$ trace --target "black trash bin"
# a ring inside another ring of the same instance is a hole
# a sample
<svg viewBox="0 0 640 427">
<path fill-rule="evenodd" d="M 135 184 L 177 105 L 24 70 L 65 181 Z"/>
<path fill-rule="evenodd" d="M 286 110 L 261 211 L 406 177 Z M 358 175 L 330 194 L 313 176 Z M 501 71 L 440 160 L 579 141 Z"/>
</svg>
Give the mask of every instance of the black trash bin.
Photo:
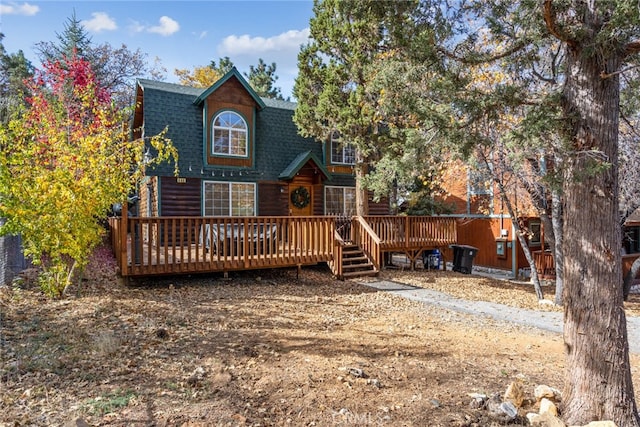
<svg viewBox="0 0 640 427">
<path fill-rule="evenodd" d="M 470 274 L 472 270 L 473 264 L 473 259 L 476 255 L 478 251 L 478 248 L 472 246 L 466 245 L 453 245 L 449 246 L 453 249 L 453 271 L 460 272 L 466 274 Z"/>
</svg>

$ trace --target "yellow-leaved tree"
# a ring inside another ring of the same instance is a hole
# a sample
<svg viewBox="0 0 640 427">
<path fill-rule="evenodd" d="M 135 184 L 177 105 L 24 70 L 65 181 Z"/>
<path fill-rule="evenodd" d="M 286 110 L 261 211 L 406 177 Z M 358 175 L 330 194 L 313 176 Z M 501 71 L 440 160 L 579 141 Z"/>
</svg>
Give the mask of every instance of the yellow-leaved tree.
<svg viewBox="0 0 640 427">
<path fill-rule="evenodd" d="M 174 73 L 179 79 L 180 84 L 193 87 L 207 88 L 215 83 L 219 79 L 222 77 L 219 71 L 209 66 L 196 66 L 191 72 L 187 69 L 175 69 Z"/>
<path fill-rule="evenodd" d="M 6 128 L 0 129 L 0 216 L 7 220 L 0 229 L 0 233 L 19 233 L 22 237 L 25 255 L 30 256 L 35 264 L 41 266 L 40 283 L 44 292 L 51 296 L 61 296 L 87 262 L 93 248 L 100 242 L 105 230 L 101 224 L 112 204 L 124 202 L 144 172 L 144 152 L 146 143 L 157 151 L 154 162 L 174 161 L 177 166 L 177 152 L 171 141 L 161 134 L 142 140 L 130 141 L 126 112 L 116 108 L 108 91 L 99 87 L 87 61 L 74 55 L 60 61 L 45 63 L 29 84 L 31 95 L 24 110 L 16 113 Z"/>
</svg>

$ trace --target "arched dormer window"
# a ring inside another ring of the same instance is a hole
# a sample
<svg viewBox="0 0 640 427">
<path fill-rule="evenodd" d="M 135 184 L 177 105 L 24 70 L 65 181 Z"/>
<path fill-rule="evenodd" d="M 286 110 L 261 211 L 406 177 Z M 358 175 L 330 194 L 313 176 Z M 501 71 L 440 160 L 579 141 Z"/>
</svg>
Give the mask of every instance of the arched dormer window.
<svg viewBox="0 0 640 427">
<path fill-rule="evenodd" d="M 212 155 L 221 156 L 235 156 L 246 157 L 248 154 L 248 127 L 244 119 L 237 113 L 230 111 L 223 111 L 214 118 L 212 125 L 212 134 L 213 138 L 212 151 Z"/>
</svg>

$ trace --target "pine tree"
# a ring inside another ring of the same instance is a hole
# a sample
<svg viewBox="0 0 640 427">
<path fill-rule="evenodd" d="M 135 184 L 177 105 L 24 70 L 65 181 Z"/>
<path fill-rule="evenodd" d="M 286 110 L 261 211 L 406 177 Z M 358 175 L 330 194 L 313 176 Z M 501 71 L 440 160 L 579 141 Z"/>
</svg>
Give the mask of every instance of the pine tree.
<svg viewBox="0 0 640 427">
<path fill-rule="evenodd" d="M 262 58 L 260 58 L 257 66 L 250 65 L 249 73 L 245 73 L 249 83 L 258 95 L 264 97 L 282 100 L 284 100 L 280 88 L 274 86 L 278 76 L 275 74 L 276 70 L 276 62 L 267 65 Z"/>
<path fill-rule="evenodd" d="M 24 100 L 29 94 L 25 80 L 33 76 L 33 66 L 26 58 L 21 50 L 16 53 L 11 54 L 7 53 L 2 43 L 4 35 L 0 32 L 0 124 L 6 124 L 11 115 L 20 105 L 24 105 Z"/>
<path fill-rule="evenodd" d="M 352 144 L 356 149 L 355 169 L 356 179 L 356 206 L 358 215 L 366 215 L 368 211 L 368 194 L 364 186 L 364 179 L 384 136 L 380 131 L 380 122 L 376 114 L 377 95 L 367 94 L 367 83 L 370 74 L 375 72 L 373 65 L 377 57 L 393 49 L 395 40 L 392 36 L 403 24 L 408 14 L 416 5 L 412 2 L 372 2 L 363 0 L 346 2 L 335 0 L 314 2 L 314 15 L 310 23 L 311 41 L 301 49 L 298 57 L 299 73 L 294 86 L 294 97 L 299 101 L 293 118 L 302 135 L 316 138 L 321 141 L 327 141 L 333 132 L 337 132 L 344 143 Z"/>
</svg>

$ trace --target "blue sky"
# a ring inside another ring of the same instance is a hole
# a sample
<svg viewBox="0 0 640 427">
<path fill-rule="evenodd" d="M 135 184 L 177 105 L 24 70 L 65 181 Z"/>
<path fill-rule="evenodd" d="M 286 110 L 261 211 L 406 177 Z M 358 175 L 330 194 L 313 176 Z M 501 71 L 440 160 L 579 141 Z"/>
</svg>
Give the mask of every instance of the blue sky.
<svg viewBox="0 0 640 427">
<path fill-rule="evenodd" d="M 35 66 L 39 66 L 34 48 L 38 41 L 56 41 L 56 33 L 63 33 L 65 21 L 75 13 L 96 44 L 107 42 L 116 48 L 124 44 L 132 51 L 138 49 L 147 54 L 147 58 L 152 65 L 155 58 L 159 58 L 163 67 L 167 69 L 166 81 L 177 82 L 173 70 L 206 65 L 228 55 L 242 73 L 247 72 L 250 64 L 257 64 L 259 58 L 263 58 L 267 63 L 276 62 L 278 79 L 275 85 L 281 87 L 284 97 L 290 96 L 297 71 L 297 55 L 300 46 L 308 39 L 309 21 L 312 16 L 312 1 L 300 0 L 270 0 L 146 1 L 22 1 L 0 0 L 0 30 L 5 36 L 3 44 L 7 52 L 12 53 L 22 50 Z"/>
</svg>

